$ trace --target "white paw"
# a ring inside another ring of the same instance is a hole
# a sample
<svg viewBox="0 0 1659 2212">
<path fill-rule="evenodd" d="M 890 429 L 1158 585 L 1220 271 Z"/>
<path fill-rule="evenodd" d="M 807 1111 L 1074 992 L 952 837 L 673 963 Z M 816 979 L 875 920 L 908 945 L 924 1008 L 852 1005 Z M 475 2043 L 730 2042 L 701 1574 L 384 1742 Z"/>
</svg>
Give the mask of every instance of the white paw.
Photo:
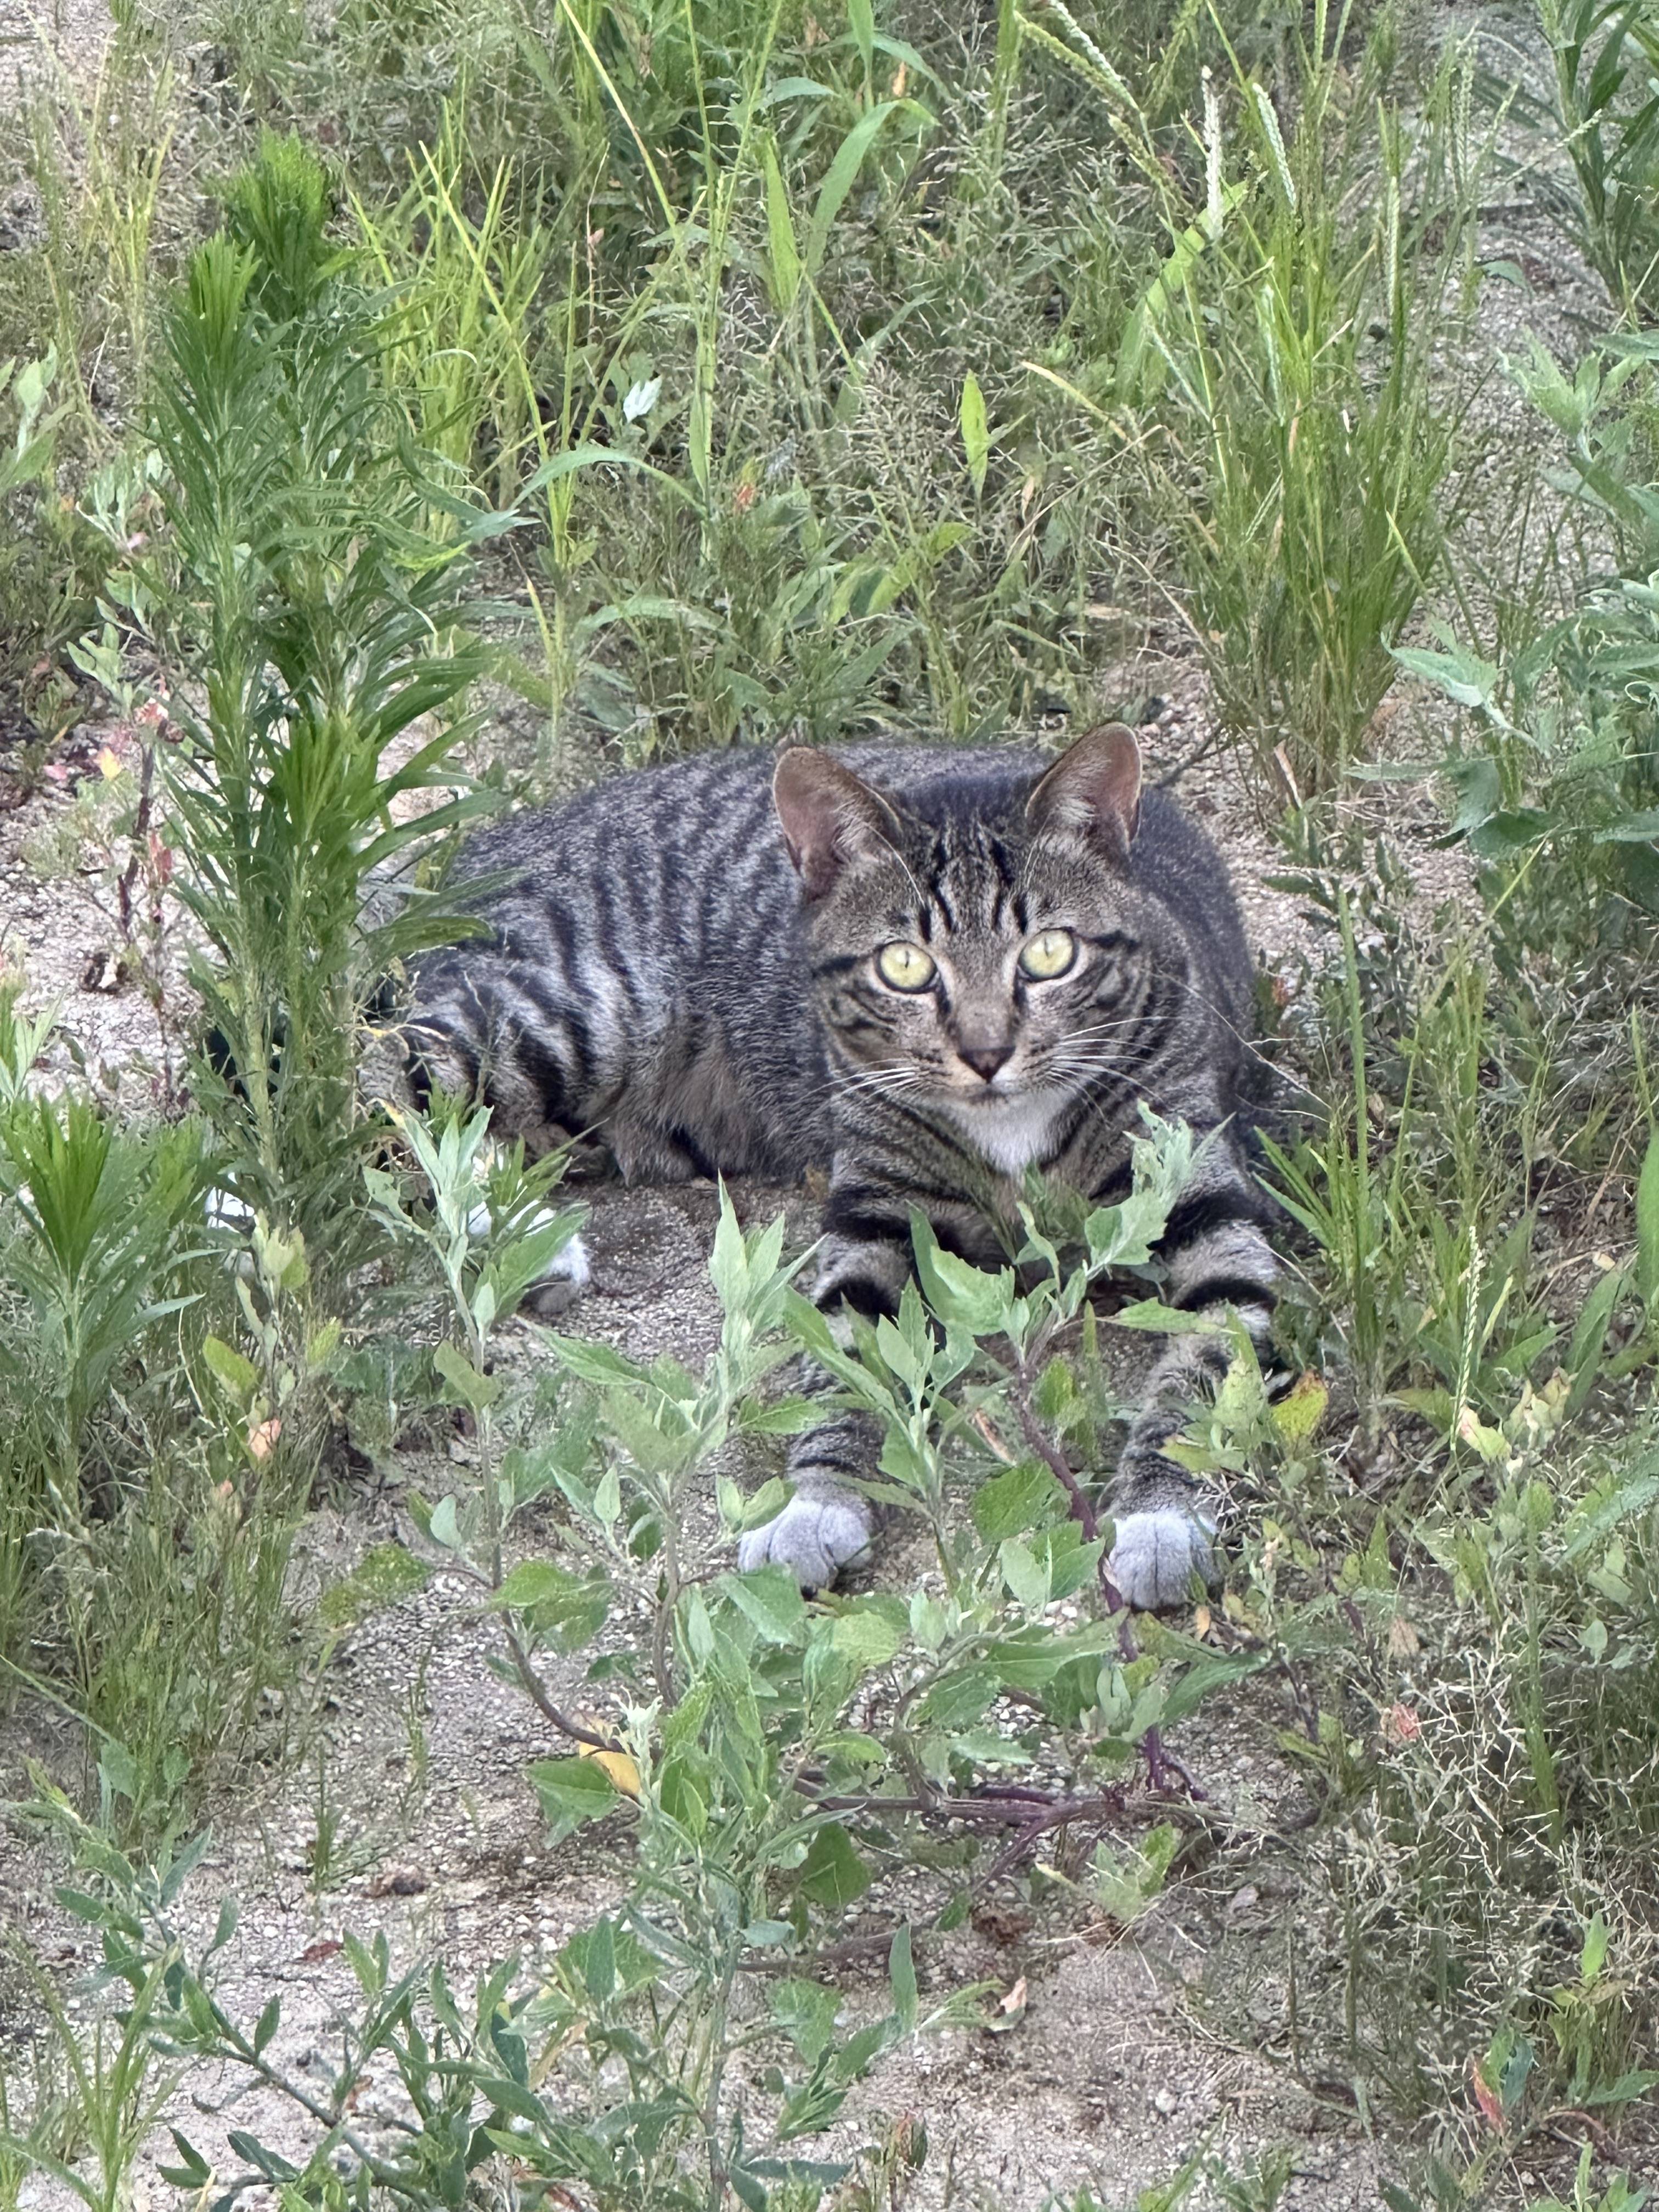
<svg viewBox="0 0 1659 2212">
<path fill-rule="evenodd" d="M 252 1230 L 254 1223 L 254 1210 L 229 1191 L 216 1186 L 209 1188 L 204 1200 L 204 1210 L 210 1227 L 245 1232 Z"/>
<path fill-rule="evenodd" d="M 592 1273 L 587 1250 L 580 1236 L 572 1236 L 526 1291 L 522 1302 L 526 1310 L 544 1321 L 555 1319 L 574 1305 L 590 1286 Z M 539 1228 L 548 1217 L 539 1208 L 532 1225 Z"/>
<path fill-rule="evenodd" d="M 739 1539 L 738 1569 L 746 1572 L 769 1565 L 781 1565 L 790 1571 L 805 1591 L 816 1591 L 830 1586 L 839 1568 L 856 1564 L 868 1553 L 872 1538 L 869 1513 L 860 1499 L 842 1492 L 833 1494 L 798 1494 L 774 1520 Z"/>
<path fill-rule="evenodd" d="M 580 1235 L 573 1235 L 552 1258 L 532 1289 L 556 1283 L 568 1284 L 574 1296 L 583 1293 L 591 1286 L 592 1273 L 587 1249 Z M 540 1229 L 554 1218 L 544 1209 L 538 1210 L 531 1223 L 532 1229 Z"/>
<path fill-rule="evenodd" d="M 574 1303 L 590 1286 L 592 1273 L 588 1252 L 580 1235 L 572 1235 L 525 1293 L 524 1304 L 532 1310 L 546 1317 Z M 471 1209 L 467 1220 L 468 1235 L 475 1240 L 489 1237 L 494 1224 L 489 1208 L 482 1203 Z M 519 1226 L 520 1234 L 530 1235 L 544 1230 L 558 1218 L 550 1208 L 537 1206 Z"/>
<path fill-rule="evenodd" d="M 1176 1508 L 1128 1512 L 1116 1519 L 1115 1545 L 1108 1565 L 1111 1580 L 1129 1606 L 1139 1610 L 1157 1610 L 1184 1603 L 1188 1597 L 1194 1571 L 1207 1584 L 1214 1577 L 1213 1528 Z"/>
</svg>

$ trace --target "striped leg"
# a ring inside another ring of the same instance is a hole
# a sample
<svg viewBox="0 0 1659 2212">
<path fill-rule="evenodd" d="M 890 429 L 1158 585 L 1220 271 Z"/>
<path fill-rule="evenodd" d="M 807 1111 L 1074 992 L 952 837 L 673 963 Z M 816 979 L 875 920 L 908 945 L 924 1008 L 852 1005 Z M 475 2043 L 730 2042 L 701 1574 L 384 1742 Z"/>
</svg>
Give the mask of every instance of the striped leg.
<svg viewBox="0 0 1659 2212">
<path fill-rule="evenodd" d="M 881 1445 L 879 1425 L 869 1415 L 840 1411 L 792 1441 L 787 1468 L 795 1494 L 777 1518 L 740 1539 L 738 1563 L 744 1571 L 769 1564 L 785 1565 L 808 1592 L 829 1587 L 840 1569 L 860 1563 L 871 1549 L 877 1525 L 876 1509 L 849 1480 L 874 1473 Z M 907 1215 L 901 1203 L 879 1216 L 863 1214 L 854 1223 L 832 1194 L 815 1298 L 841 1341 L 848 1340 L 848 1306 L 873 1316 L 895 1313 L 910 1269 Z M 812 1363 L 805 1363 L 799 1387 L 807 1396 L 830 1387 L 829 1378 Z"/>
<path fill-rule="evenodd" d="M 1186 1470 L 1164 1455 L 1164 1446 L 1183 1430 L 1191 1403 L 1224 1379 L 1231 1354 L 1225 1336 L 1198 1331 L 1172 1337 L 1154 1364 L 1122 1453 L 1111 1496 L 1115 1540 L 1110 1563 L 1113 1580 L 1129 1604 L 1149 1610 L 1184 1601 L 1195 1571 L 1205 1582 L 1212 1579 L 1214 1525 Z M 1261 1353 L 1266 1350 L 1276 1292 L 1277 1262 L 1265 1232 L 1272 1212 L 1230 1136 L 1221 1134 L 1205 1149 L 1166 1226 L 1160 1249 L 1170 1274 L 1168 1302 L 1182 1310 L 1219 1319 L 1234 1311 Z"/>
</svg>

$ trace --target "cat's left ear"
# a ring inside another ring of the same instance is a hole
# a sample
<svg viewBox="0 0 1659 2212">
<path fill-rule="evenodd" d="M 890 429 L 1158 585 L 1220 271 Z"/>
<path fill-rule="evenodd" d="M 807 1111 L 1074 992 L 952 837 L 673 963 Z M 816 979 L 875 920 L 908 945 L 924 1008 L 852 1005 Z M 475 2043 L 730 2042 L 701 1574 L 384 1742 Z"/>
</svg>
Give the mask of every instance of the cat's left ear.
<svg viewBox="0 0 1659 2212">
<path fill-rule="evenodd" d="M 898 819 L 882 796 L 829 755 L 814 748 L 798 746 L 785 750 L 779 758 L 774 777 L 774 801 L 791 860 L 800 877 L 804 897 L 810 902 L 825 896 L 848 865 L 896 846 L 902 834 Z"/>
<path fill-rule="evenodd" d="M 1091 731 L 1077 741 L 1037 781 L 1026 804 L 1027 821 L 1033 833 L 1068 835 L 1104 845 L 1117 860 L 1125 858 L 1139 826 L 1142 782 L 1141 757 L 1136 739 L 1127 726 L 1113 723 Z"/>
</svg>

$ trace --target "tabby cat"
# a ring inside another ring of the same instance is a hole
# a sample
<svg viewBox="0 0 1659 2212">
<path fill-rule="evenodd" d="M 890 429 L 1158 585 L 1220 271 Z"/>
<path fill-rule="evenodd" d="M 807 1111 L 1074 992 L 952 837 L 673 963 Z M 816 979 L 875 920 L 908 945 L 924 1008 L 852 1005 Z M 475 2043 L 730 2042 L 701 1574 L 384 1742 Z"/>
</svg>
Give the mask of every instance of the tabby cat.
<svg viewBox="0 0 1659 2212">
<path fill-rule="evenodd" d="M 1134 738 L 1117 725 L 1093 731 L 1050 766 L 1026 750 L 862 746 L 717 754 L 617 778 L 563 805 L 519 817 L 471 842 L 462 867 L 495 881 L 480 900 L 492 934 L 428 957 L 418 969 L 408 1031 L 417 1081 L 483 1097 L 499 1129 L 536 1149 L 596 1133 L 627 1177 L 660 1180 L 750 1170 L 793 1180 L 811 1163 L 830 1170 L 816 1298 L 824 1309 L 892 1313 L 910 1270 L 908 1214 L 922 1209 L 944 1247 L 982 1264 L 1002 1263 L 994 1218 L 1012 1219 L 1024 1170 L 1034 1164 L 1103 1203 L 1126 1194 L 1140 1101 L 1207 1137 L 1161 1242 L 1170 1303 L 1198 1314 L 1232 1309 L 1258 1340 L 1266 1336 L 1275 1288 L 1265 1200 L 1247 1167 L 1242 1091 L 1253 975 L 1238 913 L 1219 855 L 1164 793 L 1145 793 Z M 1169 1605 L 1211 1571 L 1212 1529 L 1183 1473 L 1161 1450 L 1224 1358 L 1212 1333 L 1170 1338 L 1121 1455 L 1114 1495 L 1113 1577 L 1133 1605 Z M 744 1567 L 778 1561 L 816 1589 L 870 1548 L 872 1513 L 847 1478 L 872 1472 L 872 1437 L 862 1418 L 843 1413 L 794 1440 L 790 1504 L 740 1547 Z"/>
</svg>

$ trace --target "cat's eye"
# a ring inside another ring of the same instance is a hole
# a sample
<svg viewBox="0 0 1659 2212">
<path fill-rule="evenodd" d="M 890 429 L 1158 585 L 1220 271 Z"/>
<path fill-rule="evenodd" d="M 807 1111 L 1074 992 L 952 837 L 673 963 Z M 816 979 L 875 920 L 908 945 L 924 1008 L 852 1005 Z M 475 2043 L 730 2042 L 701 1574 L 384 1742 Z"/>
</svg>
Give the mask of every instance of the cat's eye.
<svg viewBox="0 0 1659 2212">
<path fill-rule="evenodd" d="M 913 944 L 896 941 L 883 946 L 877 955 L 877 964 L 882 978 L 890 987 L 902 992 L 918 993 L 930 987 L 937 973 L 936 963 L 922 948 Z"/>
<path fill-rule="evenodd" d="M 1027 943 L 1019 956 L 1019 966 L 1026 975 L 1036 980 L 1054 980 L 1066 974 L 1074 963 L 1079 948 L 1075 935 L 1066 929 L 1050 929 L 1041 932 Z"/>
</svg>

